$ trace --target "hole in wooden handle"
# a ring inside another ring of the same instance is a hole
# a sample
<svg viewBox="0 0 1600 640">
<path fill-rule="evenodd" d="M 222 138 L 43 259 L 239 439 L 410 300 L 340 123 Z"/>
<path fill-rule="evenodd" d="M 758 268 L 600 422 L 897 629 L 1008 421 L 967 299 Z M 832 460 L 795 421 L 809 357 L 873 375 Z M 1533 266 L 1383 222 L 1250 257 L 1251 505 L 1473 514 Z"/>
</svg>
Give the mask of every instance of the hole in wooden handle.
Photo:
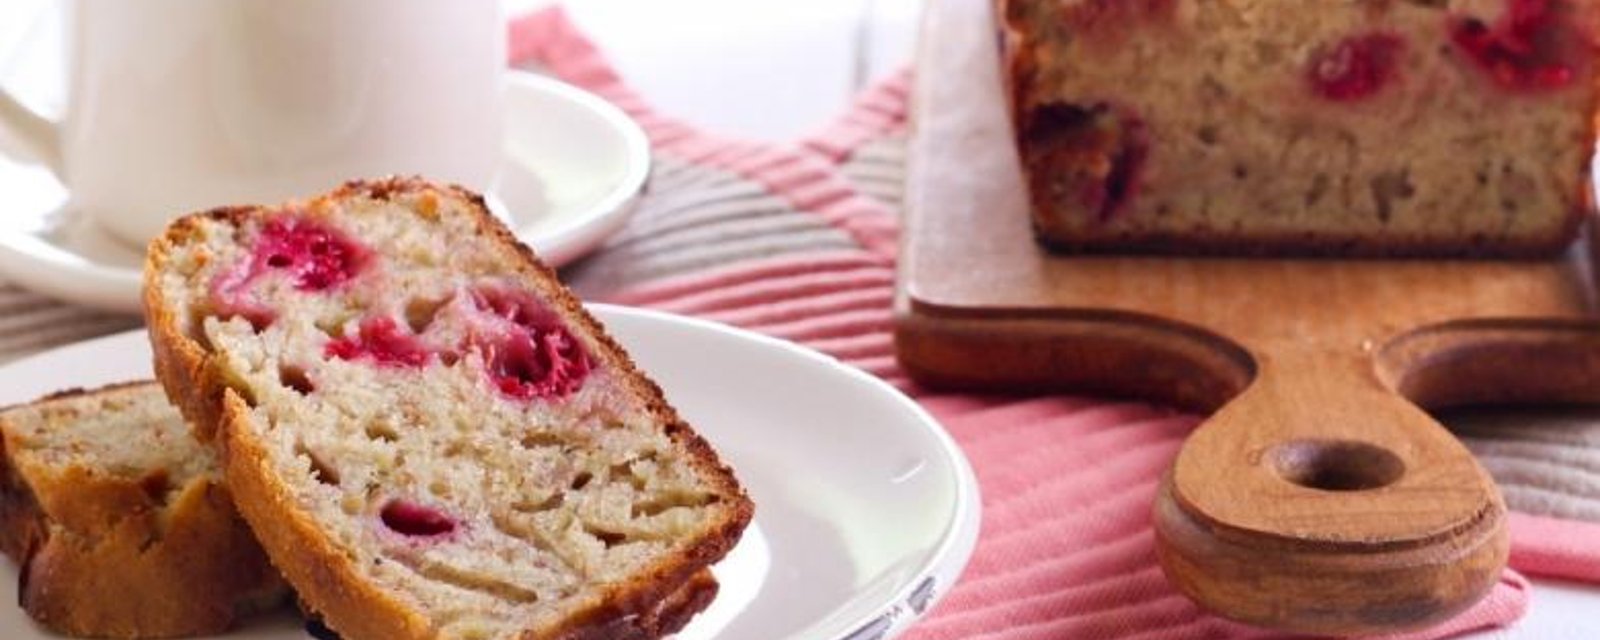
<svg viewBox="0 0 1600 640">
<path fill-rule="evenodd" d="M 1270 452 L 1270 459 L 1277 472 L 1285 479 L 1299 486 L 1326 491 L 1363 491 L 1384 487 L 1400 479 L 1405 474 L 1405 465 L 1399 457 L 1387 449 L 1369 443 L 1344 440 L 1298 440 L 1276 445 Z"/>
</svg>

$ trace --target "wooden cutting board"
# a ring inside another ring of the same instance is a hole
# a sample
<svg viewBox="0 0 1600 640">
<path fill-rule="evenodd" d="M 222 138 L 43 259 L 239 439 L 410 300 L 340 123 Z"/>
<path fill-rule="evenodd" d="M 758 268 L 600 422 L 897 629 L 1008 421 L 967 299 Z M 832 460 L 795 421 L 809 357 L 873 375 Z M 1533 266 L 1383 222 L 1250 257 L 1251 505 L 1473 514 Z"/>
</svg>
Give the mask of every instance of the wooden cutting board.
<svg viewBox="0 0 1600 640">
<path fill-rule="evenodd" d="M 1600 331 L 1590 268 L 1594 243 L 1585 239 L 1562 258 L 1543 261 L 1366 261 L 1049 255 L 1035 247 L 1002 96 L 989 0 L 931 0 L 927 9 L 918 62 L 896 315 L 899 360 L 918 381 L 934 387 L 989 390 L 1069 390 L 1148 399 L 1214 414 L 1189 439 L 1168 475 L 1153 511 L 1163 565 L 1174 584 L 1205 607 L 1235 619 L 1294 631 L 1343 634 L 1410 628 L 1435 622 L 1470 606 L 1496 582 L 1508 551 L 1503 502 L 1492 482 L 1464 447 L 1423 410 L 1472 403 L 1600 402 Z"/>
</svg>

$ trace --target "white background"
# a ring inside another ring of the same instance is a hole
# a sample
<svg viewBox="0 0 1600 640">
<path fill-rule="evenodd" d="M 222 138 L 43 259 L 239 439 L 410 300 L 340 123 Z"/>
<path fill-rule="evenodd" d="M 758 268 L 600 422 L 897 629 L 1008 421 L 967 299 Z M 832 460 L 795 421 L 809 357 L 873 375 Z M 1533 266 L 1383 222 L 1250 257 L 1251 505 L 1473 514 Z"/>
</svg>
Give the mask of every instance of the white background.
<svg viewBox="0 0 1600 640">
<path fill-rule="evenodd" d="M 570 16 L 605 50 L 626 79 L 660 110 L 719 134 L 766 140 L 789 140 L 817 130 L 845 108 L 858 89 L 901 66 L 910 58 L 920 0 L 577 0 L 566 3 Z M 41 41 L 54 38 L 52 10 L 61 0 L 0 0 L 0 82 L 24 91 L 59 79 L 59 60 L 37 61 Z M 551 0 L 505 0 L 508 15 L 520 15 Z"/>
</svg>

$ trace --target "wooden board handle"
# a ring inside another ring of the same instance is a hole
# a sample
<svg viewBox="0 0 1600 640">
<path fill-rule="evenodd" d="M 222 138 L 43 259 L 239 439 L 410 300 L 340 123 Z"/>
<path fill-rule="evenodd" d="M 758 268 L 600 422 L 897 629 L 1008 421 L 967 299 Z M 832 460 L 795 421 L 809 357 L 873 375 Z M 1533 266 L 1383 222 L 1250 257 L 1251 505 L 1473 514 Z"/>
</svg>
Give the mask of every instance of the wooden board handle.
<svg viewBox="0 0 1600 640">
<path fill-rule="evenodd" d="M 1376 354 L 1379 374 L 1387 384 L 1415 403 L 1431 410 L 1467 405 L 1564 404 L 1600 404 L 1600 325 L 1590 321 L 1519 319 L 1478 319 L 1444 323 L 1413 331 L 1390 341 Z"/>
<path fill-rule="evenodd" d="M 1254 382 L 1191 435 L 1165 480 L 1154 511 L 1162 565 L 1179 589 L 1212 610 L 1246 622 L 1307 633 L 1354 634 L 1424 626 L 1468 608 L 1495 584 L 1509 552 L 1503 502 L 1494 484 L 1465 447 L 1422 410 L 1395 391 L 1377 366 L 1372 345 L 1281 340 L 1255 348 L 1258 371 Z"/>
</svg>

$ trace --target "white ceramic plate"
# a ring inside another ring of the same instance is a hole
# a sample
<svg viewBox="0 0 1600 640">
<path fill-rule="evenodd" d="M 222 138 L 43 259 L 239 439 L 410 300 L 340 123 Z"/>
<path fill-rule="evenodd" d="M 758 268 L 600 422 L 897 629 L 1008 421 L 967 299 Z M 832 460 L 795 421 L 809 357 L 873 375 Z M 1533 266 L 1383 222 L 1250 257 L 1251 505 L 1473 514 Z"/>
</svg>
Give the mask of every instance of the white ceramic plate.
<svg viewBox="0 0 1600 640">
<path fill-rule="evenodd" d="M 591 308 L 667 393 L 669 399 L 733 466 L 757 505 L 754 521 L 730 556 L 713 569 L 722 585 L 720 596 L 677 637 L 683 640 L 879 640 L 900 634 L 953 584 L 973 550 L 978 531 L 980 502 L 975 478 L 960 450 L 929 415 L 886 383 L 832 359 L 791 344 L 712 323 L 641 310 L 598 305 Z M 143 332 L 132 332 L 84 342 L 0 367 L 0 406 L 23 401 L 66 387 L 95 385 L 150 376 L 150 354 Z M 285 615 L 253 622 L 228 639 L 283 640 L 304 638 L 297 619 Z M 51 639 L 14 606 L 0 605 L 0 639 Z M 0 603 L 16 603 L 14 565 L 0 561 Z"/>
<path fill-rule="evenodd" d="M 492 209 L 550 264 L 559 267 L 591 251 L 624 225 L 646 183 L 651 163 L 648 140 L 637 124 L 613 105 L 576 87 L 528 72 L 512 71 L 508 75 L 505 157 L 496 183 L 488 197 Z M 0 193 L 6 196 L 0 215 L 0 277 L 66 301 L 117 311 L 138 312 L 141 252 L 114 240 L 69 206 L 70 192 L 44 167 L 0 155 Z"/>
</svg>

